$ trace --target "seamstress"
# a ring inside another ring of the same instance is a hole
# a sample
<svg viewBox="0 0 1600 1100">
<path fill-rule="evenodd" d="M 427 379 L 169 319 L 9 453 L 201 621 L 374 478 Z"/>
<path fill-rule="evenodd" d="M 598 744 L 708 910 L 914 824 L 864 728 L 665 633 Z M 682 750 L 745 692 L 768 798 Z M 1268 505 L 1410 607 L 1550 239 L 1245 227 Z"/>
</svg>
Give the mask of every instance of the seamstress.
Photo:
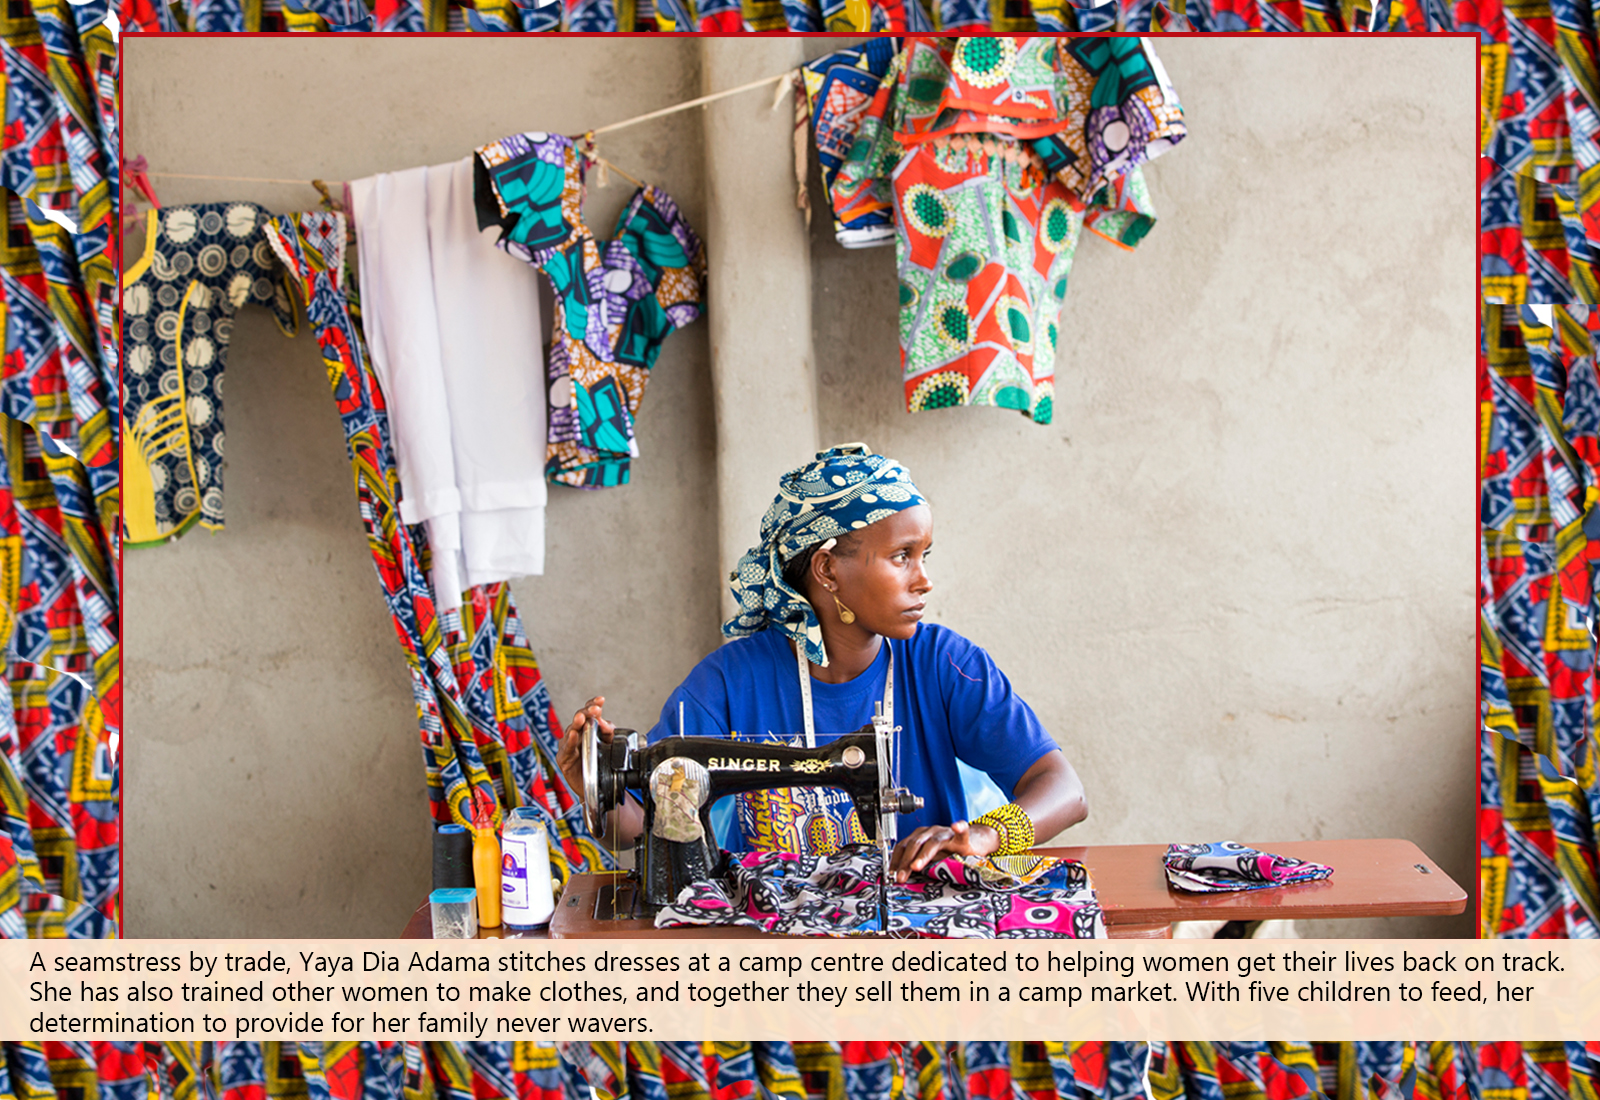
<svg viewBox="0 0 1600 1100">
<path fill-rule="evenodd" d="M 779 493 L 762 521 L 761 542 L 743 555 L 731 580 L 741 611 L 722 628 L 734 640 L 704 658 L 667 701 L 649 740 L 682 734 L 816 745 L 869 724 L 881 702 L 898 733 L 898 782 L 926 800 L 921 812 L 903 817 L 890 868 L 899 880 L 944 856 L 1012 854 L 1085 819 L 1087 810 L 1082 783 L 1056 743 L 985 651 L 943 625 L 922 622 L 931 584 L 925 564 L 932 545 L 932 513 L 902 465 L 854 443 L 829 450 L 781 477 Z M 826 853 L 866 839 L 847 795 L 832 789 L 780 788 L 736 797 L 736 830 L 718 829 L 724 847 Z M 576 789 L 581 789 L 580 735 L 592 717 L 607 741 L 614 728 L 602 715 L 604 697 L 596 697 L 575 715 L 561 742 L 558 763 Z M 958 760 L 988 775 L 1012 801 L 970 821 Z M 643 829 L 643 809 L 631 799 L 615 813 L 614 842 L 627 843 Z"/>
</svg>

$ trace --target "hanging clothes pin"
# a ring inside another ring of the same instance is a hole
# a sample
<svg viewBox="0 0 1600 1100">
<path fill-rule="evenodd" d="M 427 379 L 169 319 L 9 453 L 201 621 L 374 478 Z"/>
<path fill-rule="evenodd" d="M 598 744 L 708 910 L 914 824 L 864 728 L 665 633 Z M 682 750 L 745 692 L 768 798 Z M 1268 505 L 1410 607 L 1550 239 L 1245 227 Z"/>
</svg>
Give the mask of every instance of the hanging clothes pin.
<svg viewBox="0 0 1600 1100">
<path fill-rule="evenodd" d="M 339 199 L 334 198 L 327 183 L 320 179 L 314 179 L 308 182 L 320 193 L 319 205 L 322 210 L 344 214 L 345 234 L 345 240 L 347 247 L 355 244 L 355 238 L 353 225 L 345 203 Z"/>
<path fill-rule="evenodd" d="M 154 190 L 148 175 L 148 164 L 143 155 L 122 159 L 122 178 L 155 209 L 161 209 L 161 203 Z M 144 214 L 135 209 L 135 202 L 127 202 L 122 217 L 122 232 L 126 233 L 129 227 L 142 219 Z"/>
</svg>

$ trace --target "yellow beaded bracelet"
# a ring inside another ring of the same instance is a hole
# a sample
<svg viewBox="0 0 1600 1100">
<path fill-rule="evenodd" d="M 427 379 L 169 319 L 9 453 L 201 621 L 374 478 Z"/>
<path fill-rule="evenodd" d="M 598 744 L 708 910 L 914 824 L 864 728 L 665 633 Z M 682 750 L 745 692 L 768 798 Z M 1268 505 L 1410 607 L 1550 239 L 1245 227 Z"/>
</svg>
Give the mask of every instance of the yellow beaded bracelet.
<svg viewBox="0 0 1600 1100">
<path fill-rule="evenodd" d="M 997 831 L 1000 837 L 1000 843 L 993 855 L 1002 856 L 1019 854 L 1030 850 L 1035 842 L 1034 824 L 1028 814 L 1017 803 L 1008 803 L 972 820 L 969 824 L 989 826 Z"/>
</svg>

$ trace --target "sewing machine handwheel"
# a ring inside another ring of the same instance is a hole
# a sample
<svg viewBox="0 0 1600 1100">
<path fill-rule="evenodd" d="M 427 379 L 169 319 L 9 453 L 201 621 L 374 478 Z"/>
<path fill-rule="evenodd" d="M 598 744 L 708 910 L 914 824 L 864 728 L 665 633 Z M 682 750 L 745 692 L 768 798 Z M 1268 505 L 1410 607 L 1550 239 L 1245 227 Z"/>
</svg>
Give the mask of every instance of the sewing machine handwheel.
<svg viewBox="0 0 1600 1100">
<path fill-rule="evenodd" d="M 602 807 L 600 800 L 599 756 L 600 750 L 598 723 L 592 718 L 586 725 L 582 734 L 581 755 L 585 820 L 591 832 L 598 837 L 604 830 L 606 807 Z"/>
</svg>

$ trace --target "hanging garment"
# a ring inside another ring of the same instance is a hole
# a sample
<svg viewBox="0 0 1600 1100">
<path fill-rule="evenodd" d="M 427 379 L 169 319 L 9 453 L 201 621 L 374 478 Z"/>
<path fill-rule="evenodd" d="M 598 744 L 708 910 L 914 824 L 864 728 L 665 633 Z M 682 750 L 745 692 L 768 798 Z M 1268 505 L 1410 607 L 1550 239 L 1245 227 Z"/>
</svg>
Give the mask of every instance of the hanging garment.
<svg viewBox="0 0 1600 1100">
<path fill-rule="evenodd" d="M 537 274 L 501 252 L 475 226 L 471 157 L 451 164 L 377 176 L 350 183 L 358 235 L 364 319 L 374 367 L 387 400 L 403 496 L 400 515 L 406 524 L 427 523 L 433 586 L 441 611 L 455 608 L 464 589 L 543 572 L 546 428 Z"/>
<path fill-rule="evenodd" d="M 23 315 L 19 323 L 7 316 L 7 371 L 21 369 L 35 387 L 57 369 L 65 372 L 65 387 L 36 389 L 35 396 L 65 391 L 72 411 L 50 409 L 47 401 L 21 417 L 69 447 L 88 467 L 97 502 L 109 528 L 117 510 L 117 422 L 112 411 L 120 385 L 115 325 L 116 283 L 112 208 L 118 185 L 117 46 L 107 22 L 108 0 L 72 5 L 63 0 L 41 0 L 12 11 L 0 27 L 0 61 L 7 74 L 7 126 L 0 140 L 0 186 L 7 188 L 5 239 L 0 262 L 7 270 L 6 305 Z M 48 316 L 37 307 L 33 286 L 14 297 L 18 282 L 43 284 L 49 296 Z M 69 439 L 67 420 L 75 421 L 78 440 Z M 54 349 L 44 327 L 54 322 Z M 7 414 L 19 415 L 8 400 Z"/>
<path fill-rule="evenodd" d="M 1333 872 L 1333 868 L 1313 862 L 1260 851 L 1235 842 L 1213 842 L 1196 844 L 1171 844 L 1162 858 L 1169 886 L 1188 892 L 1216 892 L 1246 890 L 1297 884 L 1328 878 Z"/>
<path fill-rule="evenodd" d="M 1060 311 L 1081 228 L 1086 227 L 1125 249 L 1137 245 L 1155 220 L 1138 166 L 1185 136 L 1181 108 L 1154 55 L 1138 39 L 970 38 L 949 42 L 911 38 L 888 72 L 860 123 L 859 136 L 834 182 L 831 196 L 837 219 L 847 224 L 893 207 L 897 246 L 902 374 L 910 411 L 964 404 L 1013 408 L 1042 424 L 1053 419 L 1055 358 Z"/>
<path fill-rule="evenodd" d="M 556 731 L 561 728 L 507 584 L 470 589 L 456 610 L 440 612 L 424 566 L 429 554 L 424 526 L 407 526 L 400 519 L 401 484 L 391 450 L 388 409 L 368 358 L 358 307 L 344 267 L 345 218 L 339 213 L 305 213 L 274 218 L 263 229 L 304 302 L 319 343 L 351 457 L 360 511 L 384 595 L 406 659 L 421 730 L 431 813 L 435 822 L 472 826 L 476 805 L 488 806 L 497 825 L 513 806 L 533 805 L 552 837 L 551 864 L 555 882 L 564 885 L 571 873 L 606 868 L 611 862 L 586 829 L 581 808 L 556 765 Z"/>
<path fill-rule="evenodd" d="M 225 364 L 236 311 L 249 302 L 269 308 L 285 334 L 295 331 L 295 316 L 271 249 L 258 231 L 269 214 L 256 204 L 239 202 L 169 207 L 148 212 L 144 253 L 124 272 L 122 293 L 125 372 L 122 412 L 128 484 L 125 499 L 127 537 L 134 546 L 176 537 L 197 523 L 214 531 L 223 528 L 223 388 Z"/>
<path fill-rule="evenodd" d="M 646 383 L 666 336 L 700 316 L 705 264 L 703 246 L 670 198 L 653 186 L 638 190 L 621 212 L 613 238 L 602 245 L 580 219 L 585 170 L 582 156 L 567 137 L 545 133 L 515 134 L 478 149 L 477 205 L 479 226 L 500 229 L 499 246 L 545 272 L 555 292 L 555 314 L 549 358 L 549 438 L 546 473 L 549 480 L 590 489 L 625 484 L 638 451 L 633 427 Z"/>
<path fill-rule="evenodd" d="M 890 932 L 957 938 L 1105 938 L 1102 912 L 1082 864 L 1042 857 L 1003 857 L 968 864 L 952 857 L 937 861 L 905 883 L 890 883 Z M 831 855 L 813 856 L 779 852 L 753 852 L 727 858 L 728 879 L 696 882 L 657 915 L 656 926 L 725 925 L 752 927 L 779 935 L 838 935 L 880 931 L 878 887 L 883 858 L 876 846 L 849 846 Z"/>
<path fill-rule="evenodd" d="M 896 53 L 897 44 L 893 38 L 881 37 L 827 55 L 804 66 L 802 72 L 812 119 L 813 139 L 818 155 L 824 192 L 830 194 L 835 179 L 857 138 L 864 113 L 872 101 Z M 841 245 L 850 249 L 889 243 L 894 239 L 894 226 L 888 208 L 873 209 L 848 222 L 834 214 L 835 237 Z"/>
</svg>

